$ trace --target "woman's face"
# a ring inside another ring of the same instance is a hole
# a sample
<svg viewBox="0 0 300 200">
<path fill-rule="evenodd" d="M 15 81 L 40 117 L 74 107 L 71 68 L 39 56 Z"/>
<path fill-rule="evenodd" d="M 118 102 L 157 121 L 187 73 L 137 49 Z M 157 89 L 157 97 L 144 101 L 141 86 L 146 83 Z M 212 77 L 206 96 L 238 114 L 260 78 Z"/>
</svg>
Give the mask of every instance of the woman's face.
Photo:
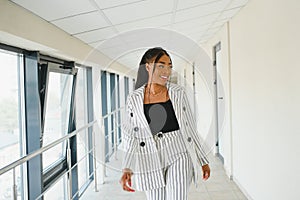
<svg viewBox="0 0 300 200">
<path fill-rule="evenodd" d="M 154 62 L 149 63 L 146 64 L 146 68 L 149 74 L 149 78 L 148 82 L 156 83 L 161 85 L 165 85 L 171 75 L 172 68 L 172 64 L 170 59 L 167 55 L 163 55 L 158 61 L 155 65 L 154 73 L 153 74 Z"/>
</svg>

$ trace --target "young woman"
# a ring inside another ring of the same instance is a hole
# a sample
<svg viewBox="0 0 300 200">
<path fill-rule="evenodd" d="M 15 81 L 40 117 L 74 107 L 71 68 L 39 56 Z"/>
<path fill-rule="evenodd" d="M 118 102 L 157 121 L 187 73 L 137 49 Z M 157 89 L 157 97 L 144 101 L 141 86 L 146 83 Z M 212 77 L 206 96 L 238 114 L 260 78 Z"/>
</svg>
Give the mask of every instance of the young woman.
<svg viewBox="0 0 300 200">
<path fill-rule="evenodd" d="M 123 172 L 120 182 L 125 191 L 134 192 L 131 180 L 132 176 L 135 176 L 136 185 L 136 189 L 140 191 L 145 191 L 148 200 L 186 200 L 188 195 L 188 189 L 193 179 L 196 185 L 202 169 L 203 175 L 203 179 L 206 180 L 210 177 L 210 170 L 206 156 L 201 147 L 199 137 L 196 130 L 194 121 L 188 101 L 187 97 L 182 87 L 169 82 L 172 69 L 172 62 L 168 53 L 162 48 L 157 47 L 147 50 L 144 54 L 140 63 L 136 85 L 136 90 L 128 96 L 126 107 L 126 114 L 127 118 L 123 126 L 123 136 L 122 140 L 124 145 Z"/>
</svg>

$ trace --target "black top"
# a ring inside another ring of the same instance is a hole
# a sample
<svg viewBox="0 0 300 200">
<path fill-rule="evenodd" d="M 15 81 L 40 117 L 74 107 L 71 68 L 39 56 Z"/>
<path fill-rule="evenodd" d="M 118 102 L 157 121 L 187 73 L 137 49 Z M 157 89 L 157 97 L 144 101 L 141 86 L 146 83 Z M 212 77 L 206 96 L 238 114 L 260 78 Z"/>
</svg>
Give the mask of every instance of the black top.
<svg viewBox="0 0 300 200">
<path fill-rule="evenodd" d="M 179 130 L 179 125 L 172 104 L 171 100 L 169 99 L 168 101 L 164 102 L 148 104 L 144 104 L 144 113 L 147 120 L 150 128 L 153 134 L 155 134 L 159 132 L 163 132 L 164 133 L 172 131 Z"/>
</svg>

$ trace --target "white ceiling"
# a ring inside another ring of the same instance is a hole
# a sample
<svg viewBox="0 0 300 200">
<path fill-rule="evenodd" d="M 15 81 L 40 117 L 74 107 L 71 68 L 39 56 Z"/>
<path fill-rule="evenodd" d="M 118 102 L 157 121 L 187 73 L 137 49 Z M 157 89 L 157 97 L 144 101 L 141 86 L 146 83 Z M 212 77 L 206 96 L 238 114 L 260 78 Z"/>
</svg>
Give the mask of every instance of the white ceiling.
<svg viewBox="0 0 300 200">
<path fill-rule="evenodd" d="M 128 51 L 126 55 L 119 56 L 119 62 L 131 68 L 136 68 L 142 53 L 150 46 L 163 46 L 168 44 L 170 34 L 163 37 L 159 35 L 148 35 L 143 37 L 133 31 L 137 29 L 139 34 L 144 33 L 141 29 L 145 29 L 145 34 L 149 28 L 168 30 L 184 35 L 197 43 L 204 43 L 216 34 L 219 29 L 243 7 L 244 7 L 249 0 L 62 0 L 53 0 L 49 1 L 33 0 L 12 0 L 12 1 L 37 15 L 91 46 L 104 53 L 111 58 L 115 58 L 114 54 L 120 50 L 130 46 L 139 47 L 139 49 Z M 123 36 L 106 42 L 111 38 L 119 35 Z M 132 30 L 132 34 L 123 34 L 130 33 Z"/>
</svg>

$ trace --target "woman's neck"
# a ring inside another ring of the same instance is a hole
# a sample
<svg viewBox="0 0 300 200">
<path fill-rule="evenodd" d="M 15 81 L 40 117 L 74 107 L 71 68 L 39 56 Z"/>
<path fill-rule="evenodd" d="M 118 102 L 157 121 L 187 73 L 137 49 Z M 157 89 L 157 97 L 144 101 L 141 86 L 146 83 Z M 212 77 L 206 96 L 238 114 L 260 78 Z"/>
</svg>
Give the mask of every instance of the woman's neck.
<svg viewBox="0 0 300 200">
<path fill-rule="evenodd" d="M 150 92 L 150 94 L 155 95 L 161 92 L 167 88 L 165 87 L 167 86 L 156 83 L 148 83 L 146 86 L 147 93 L 148 92 Z"/>
<path fill-rule="evenodd" d="M 164 102 L 168 100 L 169 99 L 168 95 L 167 88 L 165 85 L 161 85 L 156 83 L 151 83 L 146 85 L 145 90 L 144 103 L 149 103 Z"/>
</svg>

